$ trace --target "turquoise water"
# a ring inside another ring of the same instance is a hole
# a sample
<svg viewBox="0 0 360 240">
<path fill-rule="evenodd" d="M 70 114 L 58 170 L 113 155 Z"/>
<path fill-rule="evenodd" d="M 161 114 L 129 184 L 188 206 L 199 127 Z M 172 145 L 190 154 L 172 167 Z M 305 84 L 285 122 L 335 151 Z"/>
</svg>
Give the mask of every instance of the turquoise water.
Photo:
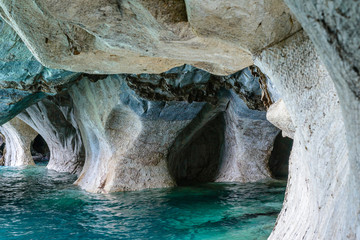
<svg viewBox="0 0 360 240">
<path fill-rule="evenodd" d="M 274 226 L 277 215 L 281 209 L 285 188 L 285 182 L 272 181 L 248 184 L 207 184 L 190 187 L 179 187 L 167 189 L 158 189 L 102 195 L 86 193 L 72 184 L 76 178 L 71 175 L 48 170 L 43 166 L 20 168 L 0 167 L 0 240 L 11 239 L 23 240 L 38 239 L 129 239 L 180 240 L 221 239 L 228 240 L 235 239 L 239 240 L 266 239 Z"/>
</svg>

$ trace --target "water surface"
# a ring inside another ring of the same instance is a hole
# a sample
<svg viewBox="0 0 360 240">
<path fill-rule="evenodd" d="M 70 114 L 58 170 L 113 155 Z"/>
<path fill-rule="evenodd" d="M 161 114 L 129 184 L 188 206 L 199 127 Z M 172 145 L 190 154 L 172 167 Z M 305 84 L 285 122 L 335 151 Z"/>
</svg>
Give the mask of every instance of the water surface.
<svg viewBox="0 0 360 240">
<path fill-rule="evenodd" d="M 88 193 L 73 185 L 76 177 L 72 175 L 48 170 L 43 166 L 21 168 L 0 167 L 0 240 L 15 239 L 19 240 L 42 239 L 114 239 L 135 240 L 140 239 L 173 240 L 227 240 L 236 239 L 240 240 L 265 239 L 269 236 L 282 205 L 286 183 L 277 181 L 267 181 L 259 183 L 241 184 L 223 184 L 217 183 L 186 187 L 180 187 L 165 189 L 156 189 L 134 192 L 128 192 L 102 195 Z"/>
</svg>

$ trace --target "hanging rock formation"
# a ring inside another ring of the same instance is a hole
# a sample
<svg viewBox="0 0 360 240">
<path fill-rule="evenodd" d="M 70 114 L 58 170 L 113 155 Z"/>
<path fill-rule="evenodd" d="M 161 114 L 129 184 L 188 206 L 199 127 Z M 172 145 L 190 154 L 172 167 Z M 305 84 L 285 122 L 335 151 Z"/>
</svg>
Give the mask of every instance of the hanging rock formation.
<svg viewBox="0 0 360 240">
<path fill-rule="evenodd" d="M 284 101 L 281 99 L 271 105 L 266 114 L 266 116 L 267 120 L 277 127 L 282 130 L 282 135 L 285 137 L 294 138 L 295 131 L 295 127 L 293 123 L 290 115 L 285 105 Z"/>
<path fill-rule="evenodd" d="M 0 0 L 0 7 L 2 8 L 1 15 L 15 30 L 23 40 L 37 59 L 46 66 L 80 72 L 97 73 L 160 73 L 174 67 L 185 64 L 190 64 L 213 73 L 227 75 L 251 65 L 252 61 L 250 51 L 258 50 L 268 45 L 279 41 L 300 29 L 300 25 L 296 22 L 282 0 L 261 1 L 257 0 L 225 1 L 197 1 L 193 0 L 181 1 L 168 0 L 164 1 L 124 0 L 108 0 L 94 1 L 90 0 L 72 1 L 67 0 L 59 2 L 46 0 L 28 1 L 18 1 Z"/>
<path fill-rule="evenodd" d="M 0 127 L 0 131 L 5 139 L 6 147 L 5 145 L 4 164 L 6 166 L 18 166 L 35 165 L 31 153 L 30 149 L 31 145 L 31 141 L 39 134 L 21 120 L 17 118 L 15 118 L 10 121 Z"/>
<path fill-rule="evenodd" d="M 72 81 L 80 74 L 68 72 L 61 70 L 49 69 L 42 66 L 34 57 L 14 30 L 0 18 L 0 105 L 0 125 L 8 121 L 27 107 L 35 103 L 43 98 L 48 94 L 53 95 L 65 88 L 67 83 Z"/>
<path fill-rule="evenodd" d="M 325 67 L 317 55 L 312 43 L 304 33 L 300 32 L 279 44 L 265 50 L 260 55 L 255 62 L 270 78 L 274 82 L 282 96 L 295 127 L 294 144 L 290 159 L 289 176 L 286 198 L 275 228 L 269 239 L 343 239 L 348 234 L 353 234 L 349 231 L 343 232 L 344 225 L 338 223 L 356 222 L 356 214 L 353 214 L 353 208 L 348 208 L 349 202 L 356 202 L 355 195 L 348 195 L 355 187 L 350 174 L 350 169 L 344 124 L 341 114 L 339 99 L 331 79 Z"/>
<path fill-rule="evenodd" d="M 84 151 L 80 133 L 74 117 L 72 100 L 68 94 L 63 93 L 53 97 L 47 98 L 31 106 L 17 116 L 38 132 L 45 140 L 50 150 L 50 159 L 47 168 L 61 172 L 80 173 L 81 170 L 84 163 Z"/>
</svg>

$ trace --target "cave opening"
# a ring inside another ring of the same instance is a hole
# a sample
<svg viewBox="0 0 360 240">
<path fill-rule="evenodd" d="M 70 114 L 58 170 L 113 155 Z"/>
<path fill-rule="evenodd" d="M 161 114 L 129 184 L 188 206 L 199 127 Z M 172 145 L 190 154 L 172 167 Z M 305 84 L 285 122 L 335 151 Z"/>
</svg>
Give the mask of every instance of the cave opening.
<svg viewBox="0 0 360 240">
<path fill-rule="evenodd" d="M 268 166 L 271 174 L 274 179 L 282 180 L 286 180 L 288 176 L 289 160 L 293 144 L 293 139 L 287 137 L 283 137 L 281 132 L 280 132 L 275 139 L 272 152 L 269 159 Z"/>
<path fill-rule="evenodd" d="M 218 174 L 219 169 L 221 165 L 221 159 L 224 146 L 225 136 L 224 138 L 225 124 L 224 114 L 218 114 L 214 119 L 210 120 L 201 128 L 194 132 L 189 134 L 188 129 L 185 129 L 178 139 L 176 140 L 178 144 L 174 144 L 170 152 L 168 159 L 168 166 L 171 174 L 178 186 L 190 186 L 204 183 L 213 182 Z M 190 138 L 182 137 L 181 136 L 190 136 Z"/>
<path fill-rule="evenodd" d="M 50 151 L 48 146 L 46 142 L 40 134 L 39 133 L 31 143 L 31 154 L 36 165 L 47 165 L 48 162 L 50 158 Z"/>
<path fill-rule="evenodd" d="M 4 157 L 6 149 L 5 151 L 6 142 L 5 144 L 5 138 L 0 132 L 0 166 L 4 166 L 5 164 L 5 157 Z"/>
</svg>

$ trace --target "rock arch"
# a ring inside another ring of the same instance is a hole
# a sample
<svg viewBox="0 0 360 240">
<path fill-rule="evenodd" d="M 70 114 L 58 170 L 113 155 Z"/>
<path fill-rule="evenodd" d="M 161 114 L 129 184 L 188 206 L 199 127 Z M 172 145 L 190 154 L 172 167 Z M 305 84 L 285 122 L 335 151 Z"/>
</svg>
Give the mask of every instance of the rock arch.
<svg viewBox="0 0 360 240">
<path fill-rule="evenodd" d="M 38 133 L 25 123 L 18 118 L 15 118 L 0 126 L 0 131 L 3 135 L 5 139 L 6 144 L 4 154 L 4 166 L 20 166 L 35 165 L 30 151 L 31 141 L 36 137 Z"/>
<path fill-rule="evenodd" d="M 47 98 L 31 106 L 18 115 L 19 118 L 38 132 L 45 140 L 50 150 L 50 159 L 47 168 L 57 171 L 75 173 L 79 174 L 84 163 L 84 151 L 80 133 L 78 126 L 74 118 L 72 101 L 69 95 L 65 93 L 63 93 L 53 97 Z"/>
</svg>

